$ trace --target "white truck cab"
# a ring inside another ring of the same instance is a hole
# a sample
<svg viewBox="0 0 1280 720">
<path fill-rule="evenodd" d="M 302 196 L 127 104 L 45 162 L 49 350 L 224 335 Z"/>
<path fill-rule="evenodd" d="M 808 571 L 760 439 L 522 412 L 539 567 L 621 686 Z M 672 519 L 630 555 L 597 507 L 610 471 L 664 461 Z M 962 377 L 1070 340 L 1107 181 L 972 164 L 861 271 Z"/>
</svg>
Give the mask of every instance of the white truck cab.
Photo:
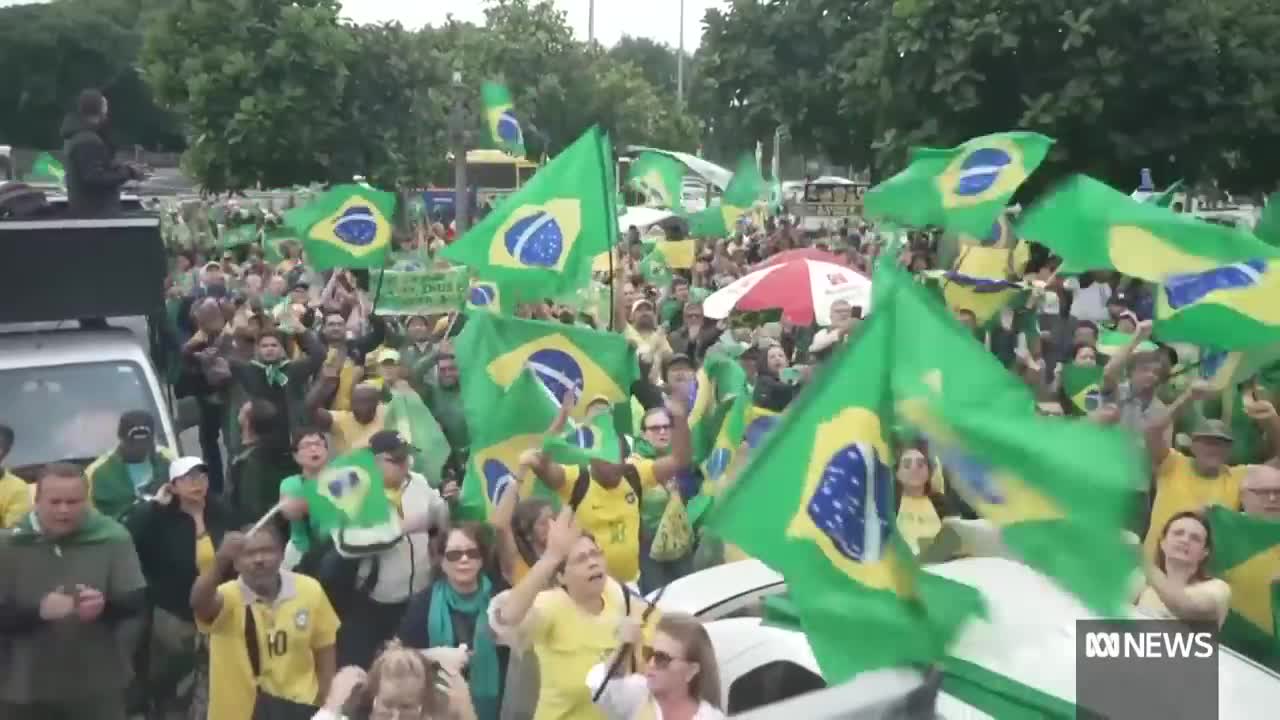
<svg viewBox="0 0 1280 720">
<path fill-rule="evenodd" d="M 119 415 L 130 410 L 146 410 L 156 418 L 156 443 L 177 452 L 177 438 L 163 378 L 152 359 L 165 356 L 160 330 L 163 325 L 166 264 L 158 217 L 136 213 L 109 219 L 67 219 L 59 216 L 57 207 L 36 219 L 0 220 L 0 274 L 6 288 L 5 302 L 0 303 L 0 421 L 15 429 L 15 444 L 4 465 L 30 481 L 45 463 L 64 461 L 86 464 L 115 446 Z"/>
</svg>

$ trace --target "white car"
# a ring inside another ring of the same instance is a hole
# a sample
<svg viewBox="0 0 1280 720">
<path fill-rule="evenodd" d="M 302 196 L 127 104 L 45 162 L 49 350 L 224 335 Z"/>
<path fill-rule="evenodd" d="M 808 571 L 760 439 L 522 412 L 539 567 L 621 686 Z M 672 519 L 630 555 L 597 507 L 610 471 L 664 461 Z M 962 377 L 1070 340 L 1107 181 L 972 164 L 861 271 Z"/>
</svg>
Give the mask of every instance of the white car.
<svg viewBox="0 0 1280 720">
<path fill-rule="evenodd" d="M 690 613 L 704 618 L 719 661 L 725 708 L 731 715 L 826 687 L 805 636 L 797 631 L 761 624 L 760 608 L 764 598 L 786 592 L 784 578 L 756 560 L 747 560 L 708 569 L 673 582 L 657 602 L 663 610 Z M 1076 620 L 1096 618 L 1073 597 L 1027 566 L 1005 558 L 968 558 L 927 566 L 926 571 L 978 588 L 987 603 L 990 620 L 972 620 L 950 651 L 955 657 L 1072 704 L 1075 700 Z M 1237 719 L 1270 716 L 1260 709 L 1280 707 L 1280 676 L 1225 647 L 1219 654 L 1219 717 Z M 917 672 L 890 670 L 862 674 L 852 682 L 881 692 L 887 684 L 909 686 L 922 680 Z M 948 720 L 992 717 L 942 692 L 937 696 L 937 715 Z M 1132 617 L 1144 617 L 1134 610 Z"/>
</svg>

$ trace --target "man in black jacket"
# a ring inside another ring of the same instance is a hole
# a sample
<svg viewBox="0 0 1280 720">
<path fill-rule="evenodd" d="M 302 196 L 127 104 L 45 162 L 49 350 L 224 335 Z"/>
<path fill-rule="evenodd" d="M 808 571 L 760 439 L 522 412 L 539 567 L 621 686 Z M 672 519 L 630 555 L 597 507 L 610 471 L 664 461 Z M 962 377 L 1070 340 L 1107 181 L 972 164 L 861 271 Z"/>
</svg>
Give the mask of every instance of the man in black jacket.
<svg viewBox="0 0 1280 720">
<path fill-rule="evenodd" d="M 100 91 L 90 89 L 80 92 L 76 111 L 65 118 L 62 129 L 68 198 L 71 213 L 78 217 L 100 217 L 120 213 L 120 187 L 130 179 L 142 179 L 143 175 L 137 168 L 114 160 L 112 151 L 100 132 L 108 117 L 108 102 Z"/>
</svg>

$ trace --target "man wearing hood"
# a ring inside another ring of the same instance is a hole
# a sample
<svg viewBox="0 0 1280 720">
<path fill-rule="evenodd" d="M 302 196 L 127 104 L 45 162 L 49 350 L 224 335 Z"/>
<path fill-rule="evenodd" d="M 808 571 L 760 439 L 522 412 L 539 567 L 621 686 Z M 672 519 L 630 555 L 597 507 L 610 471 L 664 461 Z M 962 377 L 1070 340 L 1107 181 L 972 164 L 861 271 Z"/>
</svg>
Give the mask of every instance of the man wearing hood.
<svg viewBox="0 0 1280 720">
<path fill-rule="evenodd" d="M 99 90 L 88 89 L 81 92 L 78 99 L 76 112 L 68 115 L 62 125 L 68 201 L 71 212 L 76 217 L 99 217 L 117 214 L 121 211 L 120 187 L 130 179 L 142 179 L 143 175 L 134 167 L 114 161 L 112 150 L 101 133 L 108 117 L 108 102 Z"/>
<path fill-rule="evenodd" d="M 0 534 L 0 671 L 0 716 L 10 720 L 124 720 L 125 689 L 131 677 L 131 630 L 123 621 L 140 618 L 145 605 L 145 583 L 130 535 L 120 524 L 90 508 L 86 478 L 77 466 L 53 462 L 44 468 L 36 484 L 35 507 L 12 532 Z"/>
</svg>

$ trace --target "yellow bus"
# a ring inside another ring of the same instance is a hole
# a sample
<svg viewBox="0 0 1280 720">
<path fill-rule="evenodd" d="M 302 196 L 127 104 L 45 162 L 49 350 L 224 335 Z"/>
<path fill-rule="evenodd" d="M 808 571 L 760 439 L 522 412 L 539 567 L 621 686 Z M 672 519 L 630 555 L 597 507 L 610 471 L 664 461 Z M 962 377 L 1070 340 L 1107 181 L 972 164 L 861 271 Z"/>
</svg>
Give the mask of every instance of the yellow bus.
<svg viewBox="0 0 1280 720">
<path fill-rule="evenodd" d="M 478 207 L 495 205 L 497 201 L 515 192 L 537 171 L 539 165 L 522 158 L 518 158 L 495 149 L 479 149 L 467 151 L 467 183 L 476 189 L 475 199 Z"/>
</svg>

